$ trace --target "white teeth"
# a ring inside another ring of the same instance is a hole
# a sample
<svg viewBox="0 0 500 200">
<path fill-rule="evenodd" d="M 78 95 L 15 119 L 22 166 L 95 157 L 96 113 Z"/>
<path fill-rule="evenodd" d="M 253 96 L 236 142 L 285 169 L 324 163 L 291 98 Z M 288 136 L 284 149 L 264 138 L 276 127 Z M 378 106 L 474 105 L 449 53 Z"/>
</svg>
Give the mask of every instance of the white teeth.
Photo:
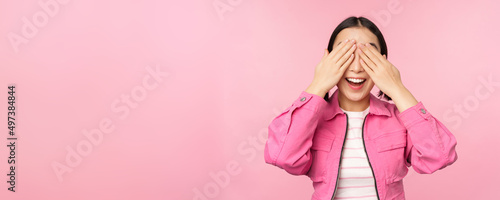
<svg viewBox="0 0 500 200">
<path fill-rule="evenodd" d="M 348 81 L 356 83 L 360 83 L 364 81 L 366 79 L 359 79 L 347 78 Z"/>
</svg>

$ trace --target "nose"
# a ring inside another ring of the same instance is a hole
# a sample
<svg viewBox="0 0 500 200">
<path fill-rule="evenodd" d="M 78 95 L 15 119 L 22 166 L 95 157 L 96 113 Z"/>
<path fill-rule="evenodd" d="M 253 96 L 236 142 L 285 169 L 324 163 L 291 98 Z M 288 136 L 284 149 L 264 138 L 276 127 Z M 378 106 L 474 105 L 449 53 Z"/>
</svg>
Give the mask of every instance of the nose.
<svg viewBox="0 0 500 200">
<path fill-rule="evenodd" d="M 361 59 L 359 54 L 357 50 L 355 51 L 354 52 L 354 58 L 349 67 L 348 70 L 353 72 L 358 73 L 364 72 L 364 70 L 360 63 L 361 62 L 360 59 Z"/>
</svg>

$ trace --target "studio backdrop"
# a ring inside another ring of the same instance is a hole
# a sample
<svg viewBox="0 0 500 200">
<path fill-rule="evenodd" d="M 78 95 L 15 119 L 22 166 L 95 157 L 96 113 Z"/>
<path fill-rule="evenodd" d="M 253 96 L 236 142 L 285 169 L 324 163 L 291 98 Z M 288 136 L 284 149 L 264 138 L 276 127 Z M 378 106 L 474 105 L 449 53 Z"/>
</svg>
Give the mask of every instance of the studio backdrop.
<svg viewBox="0 0 500 200">
<path fill-rule="evenodd" d="M 496 199 L 500 176 L 499 146 L 500 80 L 499 56 L 500 42 L 500 2 L 492 0 L 462 1 L 400 0 L 362 1 L 206 0 L 173 1 L 90 0 L 31 0 L 13 1 L 1 0 L 0 8 L 0 116 L 3 120 L 0 124 L 0 199 L 16 200 L 27 199 L 149 199 L 202 200 L 311 199 L 313 185 L 308 176 L 295 176 L 264 162 L 264 149 L 271 121 L 293 103 L 313 80 L 314 70 L 323 55 L 333 30 L 344 19 L 351 16 L 363 16 L 373 21 L 384 35 L 388 49 L 388 60 L 400 71 L 403 84 L 456 138 L 458 159 L 454 164 L 432 174 L 418 174 L 410 167 L 404 182 L 406 198 L 411 200 L 472 199 Z M 371 92 L 376 95 L 379 89 L 375 86 Z"/>
</svg>

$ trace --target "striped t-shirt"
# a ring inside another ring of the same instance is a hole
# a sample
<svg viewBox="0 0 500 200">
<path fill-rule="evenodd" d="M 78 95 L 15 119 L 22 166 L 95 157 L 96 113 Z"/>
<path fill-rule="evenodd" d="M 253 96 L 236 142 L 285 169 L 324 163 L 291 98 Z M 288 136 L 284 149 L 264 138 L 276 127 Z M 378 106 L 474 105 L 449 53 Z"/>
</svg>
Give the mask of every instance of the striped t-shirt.
<svg viewBox="0 0 500 200">
<path fill-rule="evenodd" d="M 362 132 L 363 121 L 369 110 L 369 107 L 363 111 L 358 112 L 342 110 L 348 115 L 348 129 L 344 146 L 342 151 L 343 151 L 340 167 L 339 179 L 336 193 L 334 199 L 365 200 L 376 200 L 377 196 L 372 171 L 368 162 L 363 143 Z"/>
</svg>

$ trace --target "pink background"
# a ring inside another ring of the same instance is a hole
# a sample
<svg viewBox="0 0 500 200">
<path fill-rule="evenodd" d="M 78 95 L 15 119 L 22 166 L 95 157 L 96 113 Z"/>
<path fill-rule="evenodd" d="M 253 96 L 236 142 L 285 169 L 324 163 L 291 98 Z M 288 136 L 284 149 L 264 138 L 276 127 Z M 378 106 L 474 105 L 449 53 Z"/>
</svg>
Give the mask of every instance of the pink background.
<svg viewBox="0 0 500 200">
<path fill-rule="evenodd" d="M 459 158 L 454 165 L 430 175 L 421 175 L 411 170 L 404 183 L 407 199 L 491 199 L 497 196 L 500 162 L 498 158 L 499 131 L 493 127 L 498 120 L 500 93 L 500 72 L 498 64 L 500 3 L 496 1 L 433 1 L 429 0 L 335 1 L 251 1 L 239 0 L 143 1 L 119 0 L 86 1 L 40 0 L 8 1 L 2 0 L 0 4 L 0 74 L 1 109 L 0 188 L 0 199 L 153 199 L 196 199 L 197 190 L 208 199 L 235 200 L 274 199 L 309 199 L 313 191 L 311 180 L 305 176 L 293 176 L 278 168 L 264 163 L 263 149 L 267 134 L 267 127 L 273 118 L 292 103 L 312 80 L 314 68 L 319 61 L 335 26 L 349 16 L 364 16 L 373 20 L 383 32 L 389 48 L 389 60 L 400 70 L 404 84 L 428 109 L 453 132 L 458 141 L 457 150 Z M 16 155 L 16 193 L 8 192 L 7 135 L 7 87 L 16 84 L 16 132 L 18 136 Z M 59 179 L 52 167 L 53 163 L 67 164 L 68 148 L 88 153 Z M 82 132 L 99 128 L 101 121 L 109 120 L 114 130 L 102 134 L 102 141 L 88 149 L 89 140 Z M 8 38 L 14 34 L 28 41 L 14 46 Z M 22 33 L 35 16 L 35 31 Z M 148 69 L 161 71 L 158 80 L 152 79 Z M 130 105 L 122 102 L 122 96 L 132 96 Z M 491 77 L 494 86 L 485 87 L 484 81 Z M 48 10 L 38 3 L 51 2 Z M 227 10 L 214 9 L 214 2 Z M 128 114 L 115 109 L 128 108 Z M 456 112 L 455 107 L 462 107 L 463 113 Z"/>
</svg>

